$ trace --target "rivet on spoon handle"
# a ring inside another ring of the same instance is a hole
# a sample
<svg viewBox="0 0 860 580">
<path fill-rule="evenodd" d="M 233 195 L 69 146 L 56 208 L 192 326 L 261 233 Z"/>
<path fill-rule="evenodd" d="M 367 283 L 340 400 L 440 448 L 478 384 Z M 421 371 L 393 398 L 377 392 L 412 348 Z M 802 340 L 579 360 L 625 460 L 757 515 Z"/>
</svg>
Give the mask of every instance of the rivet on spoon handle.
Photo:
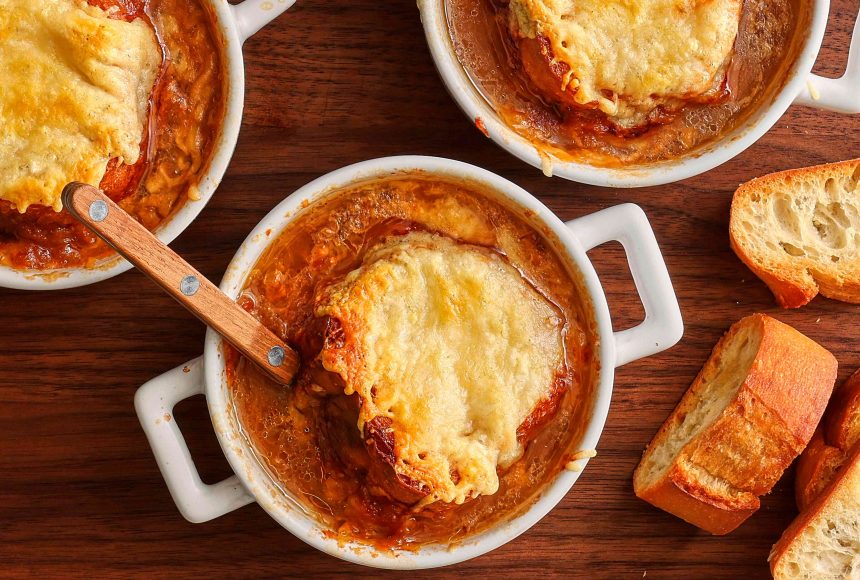
<svg viewBox="0 0 860 580">
<path fill-rule="evenodd" d="M 298 354 L 220 290 L 95 187 L 80 183 L 70 183 L 64 189 L 62 195 L 63 204 L 73 216 L 87 226 L 125 258 L 160 286 L 199 319 L 216 331 L 241 352 L 281 383 L 290 384 L 299 366 Z"/>
</svg>

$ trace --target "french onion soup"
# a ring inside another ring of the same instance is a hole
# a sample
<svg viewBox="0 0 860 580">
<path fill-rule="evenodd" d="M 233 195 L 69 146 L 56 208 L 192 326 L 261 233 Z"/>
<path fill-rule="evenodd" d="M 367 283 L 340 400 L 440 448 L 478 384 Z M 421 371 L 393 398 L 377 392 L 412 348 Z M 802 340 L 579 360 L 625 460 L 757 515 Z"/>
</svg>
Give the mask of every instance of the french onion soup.
<svg viewBox="0 0 860 580">
<path fill-rule="evenodd" d="M 153 230 L 188 199 L 194 199 L 221 130 L 226 90 L 221 38 L 208 5 L 202 0 L 4 0 L 0 5 L 0 70 L 4 71 L 4 88 L 0 93 L 0 237 L 0 264 L 16 268 L 40 270 L 71 267 L 90 267 L 111 254 L 109 248 L 62 209 L 61 194 L 64 184 L 76 180 L 98 186 L 146 227 Z"/>
<path fill-rule="evenodd" d="M 342 542 L 356 541 L 384 549 L 405 549 L 460 540 L 525 510 L 575 455 L 592 407 L 593 384 L 597 374 L 596 333 L 579 275 L 554 251 L 558 243 L 529 216 L 501 202 L 483 185 L 414 173 L 359 183 L 331 193 L 301 210 L 259 258 L 247 278 L 238 302 L 299 352 L 303 363 L 292 386 L 281 386 L 226 345 L 227 376 L 238 425 L 277 485 Z"/>
<path fill-rule="evenodd" d="M 609 167 L 656 163 L 690 154 L 733 130 L 781 88 L 797 55 L 810 13 L 807 0 L 445 0 L 449 28 L 458 58 L 477 89 L 507 125 L 533 143 L 546 159 L 549 153 L 559 159 Z"/>
</svg>

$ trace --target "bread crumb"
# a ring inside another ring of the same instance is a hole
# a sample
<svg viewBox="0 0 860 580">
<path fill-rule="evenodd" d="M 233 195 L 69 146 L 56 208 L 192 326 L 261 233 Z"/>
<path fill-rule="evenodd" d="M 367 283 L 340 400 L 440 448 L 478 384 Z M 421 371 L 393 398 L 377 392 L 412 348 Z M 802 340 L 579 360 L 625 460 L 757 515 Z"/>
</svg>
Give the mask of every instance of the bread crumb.
<svg viewBox="0 0 860 580">
<path fill-rule="evenodd" d="M 201 197 L 199 189 L 196 185 L 191 185 L 188 189 L 187 196 L 189 200 L 194 201 L 200 201 Z"/>
</svg>

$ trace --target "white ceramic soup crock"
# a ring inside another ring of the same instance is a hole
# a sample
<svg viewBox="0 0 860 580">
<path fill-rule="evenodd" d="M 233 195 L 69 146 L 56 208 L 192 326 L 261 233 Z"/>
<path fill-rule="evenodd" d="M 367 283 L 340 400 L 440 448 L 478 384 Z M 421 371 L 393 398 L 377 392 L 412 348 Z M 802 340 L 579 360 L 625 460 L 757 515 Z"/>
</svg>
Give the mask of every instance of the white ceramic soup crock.
<svg viewBox="0 0 860 580">
<path fill-rule="evenodd" d="M 607 168 L 557 159 L 537 150 L 535 145 L 506 125 L 475 87 L 457 58 L 446 18 L 446 0 L 417 0 L 428 44 L 437 68 L 450 93 L 471 120 L 481 119 L 487 135 L 510 153 L 535 167 L 540 168 L 555 175 L 577 182 L 610 187 L 642 187 L 671 183 L 709 171 L 738 155 L 764 135 L 793 103 L 849 114 L 860 112 L 860 18 L 855 24 L 846 73 L 839 79 L 824 78 L 811 73 L 823 39 L 828 19 L 830 5 L 829 0 L 811 0 L 812 11 L 809 26 L 798 57 L 789 71 L 784 86 L 773 99 L 764 103 L 742 124 L 710 144 L 679 158 L 649 165 L 638 165 L 626 168 Z"/>
<path fill-rule="evenodd" d="M 262 253 L 300 211 L 333 190 L 367 179 L 415 172 L 476 182 L 523 210 L 533 212 L 535 222 L 546 227 L 557 239 L 571 269 L 579 272 L 596 327 L 599 371 L 591 415 L 579 449 L 596 449 L 608 412 L 616 367 L 670 348 L 680 339 L 683 329 L 680 311 L 662 256 L 647 218 L 639 206 L 624 204 L 564 223 L 532 195 L 511 182 L 478 167 L 446 159 L 416 156 L 403 156 L 366 161 L 330 173 L 301 188 L 273 209 L 246 238 L 227 270 L 220 287 L 231 298 L 238 297 L 247 275 Z M 196 523 L 206 521 L 256 501 L 279 523 L 303 541 L 333 556 L 368 566 L 397 569 L 414 569 L 444 566 L 479 556 L 517 537 L 548 513 L 568 492 L 581 473 L 566 470 L 553 480 L 527 512 L 453 546 L 427 546 L 416 552 L 384 553 L 361 544 L 341 545 L 324 531 L 320 523 L 283 492 L 259 463 L 237 424 L 226 379 L 221 337 L 210 329 L 206 335 L 204 355 L 156 378 L 141 387 L 134 398 L 137 413 L 172 496 L 184 518 Z M 633 328 L 614 333 L 607 304 L 599 279 L 585 252 L 612 239 L 623 243 L 639 297 L 646 311 L 645 321 Z M 182 399 L 204 393 L 218 440 L 236 475 L 212 486 L 201 481 L 177 423 L 171 419 L 173 407 Z"/>
<path fill-rule="evenodd" d="M 293 5 L 296 0 L 245 0 L 231 6 L 226 0 L 206 0 L 211 7 L 224 42 L 223 54 L 226 62 L 227 88 L 225 115 L 223 126 L 208 169 L 198 184 L 199 199 L 186 201 L 177 211 L 160 225 L 155 232 L 158 238 L 166 243 L 170 243 L 188 227 L 208 203 L 226 171 L 237 141 L 242 118 L 244 98 L 244 66 L 242 54 L 242 44 L 250 37 Z M 92 268 L 72 268 L 41 271 L 20 270 L 0 265 L 0 287 L 28 290 L 51 290 L 71 288 L 92 284 L 112 277 L 131 269 L 132 265 L 122 258 L 111 256 Z"/>
</svg>

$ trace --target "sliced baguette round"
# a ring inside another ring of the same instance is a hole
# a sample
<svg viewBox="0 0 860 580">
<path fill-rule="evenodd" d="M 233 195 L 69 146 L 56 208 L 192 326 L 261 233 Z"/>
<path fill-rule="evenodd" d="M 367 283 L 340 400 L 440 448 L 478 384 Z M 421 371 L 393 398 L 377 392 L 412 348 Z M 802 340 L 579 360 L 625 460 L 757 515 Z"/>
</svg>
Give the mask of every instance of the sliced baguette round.
<svg viewBox="0 0 860 580">
<path fill-rule="evenodd" d="M 644 452 L 633 479 L 635 493 L 638 497 L 713 534 L 724 534 L 733 530 L 759 508 L 759 496 L 769 492 L 786 468 L 807 445 L 825 409 L 836 377 L 837 363 L 831 353 L 793 328 L 763 314 L 755 314 L 738 321 L 718 343 L 700 373 Z"/>
<path fill-rule="evenodd" d="M 839 448 L 846 452 L 852 448 L 856 443 L 860 442 L 860 371 L 857 371 L 848 379 L 836 393 L 830 406 L 826 419 L 825 436 L 828 444 Z"/>
<path fill-rule="evenodd" d="M 849 456 L 846 464 L 815 501 L 792 522 L 772 549 L 769 559 L 772 574 L 776 580 L 829 580 L 860 578 L 860 445 Z"/>
<path fill-rule="evenodd" d="M 795 480 L 795 497 L 798 508 L 801 512 L 806 509 L 823 490 L 830 481 L 845 459 L 845 455 L 841 449 L 828 445 L 821 430 L 817 430 L 809 444 L 798 459 Z"/>
<path fill-rule="evenodd" d="M 799 457 L 795 483 L 795 490 L 798 509 L 804 511 L 827 485 L 846 461 L 852 449 L 860 444 L 860 371 L 856 371 L 835 393 L 822 420 L 822 427 L 816 433 L 809 445 Z"/>
<path fill-rule="evenodd" d="M 860 159 L 847 161 L 775 173 L 758 178 L 741 185 L 734 194 L 729 227 L 731 246 L 742 261 L 769 286 L 781 306 L 794 309 L 806 304 L 819 293 L 833 299 L 860 304 Z"/>
</svg>

